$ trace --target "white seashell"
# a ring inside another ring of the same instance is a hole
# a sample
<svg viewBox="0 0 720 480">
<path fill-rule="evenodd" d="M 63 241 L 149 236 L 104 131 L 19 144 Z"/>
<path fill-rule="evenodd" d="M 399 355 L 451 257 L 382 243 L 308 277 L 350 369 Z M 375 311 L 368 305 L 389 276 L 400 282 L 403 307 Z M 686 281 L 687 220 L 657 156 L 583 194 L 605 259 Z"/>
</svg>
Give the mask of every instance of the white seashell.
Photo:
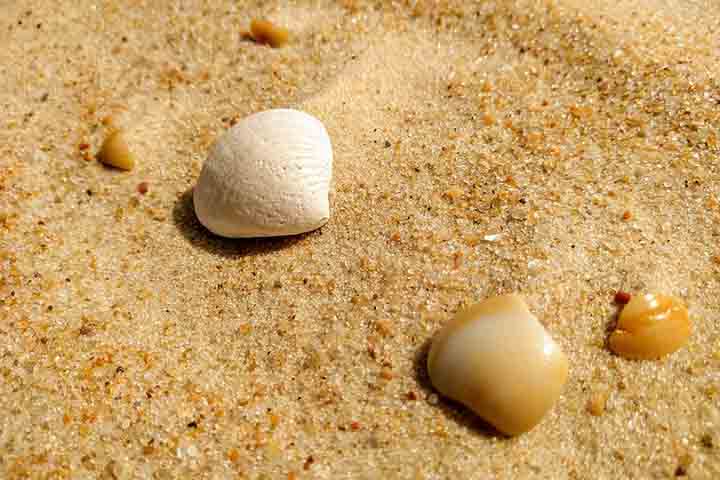
<svg viewBox="0 0 720 480">
<path fill-rule="evenodd" d="M 274 109 L 253 114 L 243 119 L 218 139 L 212 147 L 195 188 L 193 198 L 196 215 L 202 224 L 215 234 L 232 238 L 281 236 L 298 234 L 319 228 L 328 221 L 330 214 L 328 195 L 332 173 L 332 149 L 329 137 L 322 123 L 307 113 L 290 109 Z"/>
<path fill-rule="evenodd" d="M 508 295 L 489 299 L 460 312 L 439 332 L 432 344 L 428 358 L 428 371 L 432 383 L 439 392 L 466 405 L 481 417 L 505 434 L 516 435 L 529 430 L 537 424 L 558 399 L 568 374 L 567 358 L 527 307 L 522 298 L 516 295 Z"/>
</svg>

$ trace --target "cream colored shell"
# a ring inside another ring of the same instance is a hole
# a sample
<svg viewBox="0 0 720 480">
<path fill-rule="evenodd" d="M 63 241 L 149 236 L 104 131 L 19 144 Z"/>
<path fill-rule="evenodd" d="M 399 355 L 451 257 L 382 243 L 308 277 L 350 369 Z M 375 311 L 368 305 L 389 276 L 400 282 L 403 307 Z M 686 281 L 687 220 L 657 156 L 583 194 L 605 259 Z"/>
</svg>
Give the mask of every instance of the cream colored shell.
<svg viewBox="0 0 720 480">
<path fill-rule="evenodd" d="M 516 295 L 509 295 L 489 299 L 460 312 L 441 330 L 432 343 L 428 359 L 428 368 L 431 382 L 439 392 L 466 405 L 481 417 L 505 434 L 515 435 L 528 431 L 537 424 L 558 399 L 568 374 L 568 363 L 566 357 L 536 318 L 529 311 L 522 298 Z"/>
<path fill-rule="evenodd" d="M 275 109 L 252 114 L 239 122 L 216 141 L 202 170 L 193 195 L 196 214 L 201 223 L 213 233 L 231 238 L 293 235 L 313 230 L 326 223 L 330 215 L 328 195 L 332 173 L 332 148 L 328 134 L 320 121 L 307 113 L 290 109 Z"/>
</svg>

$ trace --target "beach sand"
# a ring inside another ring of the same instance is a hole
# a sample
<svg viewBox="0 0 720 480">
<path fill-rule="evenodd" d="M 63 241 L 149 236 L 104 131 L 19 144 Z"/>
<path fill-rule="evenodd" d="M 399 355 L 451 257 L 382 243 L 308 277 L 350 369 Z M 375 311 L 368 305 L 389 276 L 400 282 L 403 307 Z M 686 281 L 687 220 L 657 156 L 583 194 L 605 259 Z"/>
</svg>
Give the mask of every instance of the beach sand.
<svg viewBox="0 0 720 480">
<path fill-rule="evenodd" d="M 314 478 L 511 479 L 720 478 L 720 130 L 720 4 L 707 0 L 605 0 L 254 2 L 128 0 L 124 2 L 0 0 L 0 269 L 0 478 Z M 276 106 L 302 109 L 323 120 L 335 153 L 331 221 L 320 230 L 294 238 L 231 241 L 210 235 L 195 219 L 190 194 L 211 143 L 238 118 Z M 535 429 L 514 439 L 503 438 L 462 406 L 437 396 L 427 380 L 424 357 L 433 334 L 461 307 L 498 293 L 519 292 L 569 357 L 571 374 L 558 403 Z M 617 290 L 676 294 L 689 305 L 694 327 L 688 346 L 659 361 L 629 361 L 611 355 L 604 343 L 618 310 L 612 299 Z M 139 161 L 131 173 L 105 168 L 93 158 L 111 128 L 122 128 Z M 266 18 L 291 30 L 291 42 L 280 50 L 253 43 L 242 35 L 253 18 Z"/>
</svg>

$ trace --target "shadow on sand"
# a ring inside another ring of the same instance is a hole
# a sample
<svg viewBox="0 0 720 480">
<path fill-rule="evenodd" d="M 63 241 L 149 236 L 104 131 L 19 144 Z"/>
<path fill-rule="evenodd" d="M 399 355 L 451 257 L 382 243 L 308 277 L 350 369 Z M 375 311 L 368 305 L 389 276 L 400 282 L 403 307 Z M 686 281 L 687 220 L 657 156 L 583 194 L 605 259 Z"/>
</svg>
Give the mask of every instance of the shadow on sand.
<svg viewBox="0 0 720 480">
<path fill-rule="evenodd" d="M 210 232 L 200 223 L 195 214 L 193 204 L 193 191 L 191 187 L 179 197 L 174 206 L 172 216 L 173 222 L 184 238 L 193 246 L 204 250 L 212 254 L 226 258 L 235 258 L 247 256 L 261 255 L 288 248 L 308 238 L 322 234 L 321 229 L 303 234 L 291 236 L 244 239 L 231 239 L 218 236 Z"/>
</svg>

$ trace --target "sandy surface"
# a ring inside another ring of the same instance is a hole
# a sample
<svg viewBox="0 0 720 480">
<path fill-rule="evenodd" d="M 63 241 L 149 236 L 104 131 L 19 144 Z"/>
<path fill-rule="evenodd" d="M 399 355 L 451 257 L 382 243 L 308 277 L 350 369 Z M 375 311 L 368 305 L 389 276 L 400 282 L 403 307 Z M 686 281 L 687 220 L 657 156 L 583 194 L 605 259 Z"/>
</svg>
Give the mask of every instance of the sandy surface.
<svg viewBox="0 0 720 480">
<path fill-rule="evenodd" d="M 720 478 L 720 167 L 718 162 L 720 5 L 711 0 L 556 0 L 404 2 L 36 1 L 0 0 L 0 342 L 0 478 L 548 478 Z M 194 217 L 189 197 L 210 143 L 237 117 L 280 105 L 303 109 L 325 121 L 336 151 L 331 221 L 319 231 L 293 239 L 230 241 L 208 235 Z M 495 293 L 519 291 L 571 359 L 570 379 L 557 405 L 537 428 L 514 440 L 500 437 L 461 406 L 436 397 L 428 383 L 423 362 L 428 340 L 458 308 Z M 612 356 L 603 345 L 616 309 L 611 298 L 619 287 L 632 292 L 651 290 L 678 295 L 689 304 L 695 327 L 688 346 L 660 362 L 632 362 Z M 130 174 L 107 169 L 92 158 L 111 126 L 123 127 L 140 161 Z M 292 44 L 276 51 L 241 38 L 252 17 L 268 17 L 292 30 Z M 600 417 L 588 414 L 588 401 L 607 394 L 607 406 Z M 149 192 L 138 194 L 138 183 L 148 182 Z"/>
</svg>

